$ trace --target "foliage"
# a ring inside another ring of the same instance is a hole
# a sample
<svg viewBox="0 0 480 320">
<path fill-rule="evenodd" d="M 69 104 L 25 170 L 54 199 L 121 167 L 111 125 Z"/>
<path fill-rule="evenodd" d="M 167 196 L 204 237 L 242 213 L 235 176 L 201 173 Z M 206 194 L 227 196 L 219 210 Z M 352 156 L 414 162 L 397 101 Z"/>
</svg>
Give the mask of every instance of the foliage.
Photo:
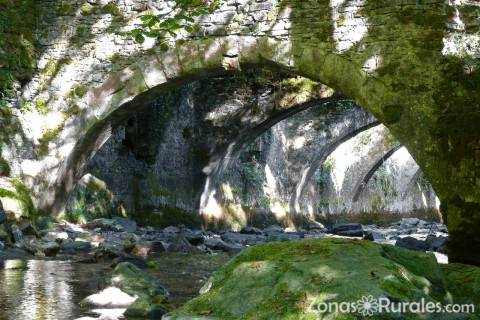
<svg viewBox="0 0 480 320">
<path fill-rule="evenodd" d="M 25 186 L 21 180 L 17 179 L 9 179 L 13 187 L 13 190 L 0 188 L 0 197 L 13 199 L 18 200 L 21 207 L 21 217 L 30 219 L 34 222 L 40 214 L 40 213 L 35 206 L 31 197 L 30 192 L 26 186 Z"/>
<path fill-rule="evenodd" d="M 0 176 L 6 176 L 6 177 L 10 176 L 10 167 L 7 161 L 1 158 L 0 159 Z"/>
<path fill-rule="evenodd" d="M 117 32 L 118 34 L 132 37 L 136 42 L 141 43 L 145 42 L 145 37 L 161 39 L 164 44 L 167 35 L 175 37 L 180 30 L 184 30 L 190 33 L 194 31 L 195 17 L 212 13 L 215 10 L 220 6 L 220 0 L 174 0 L 175 5 L 167 13 L 153 14 L 150 10 L 147 14 L 140 16 L 141 23 L 139 27 L 127 32 Z"/>
<path fill-rule="evenodd" d="M 85 186 L 80 186 L 76 191 L 73 203 L 67 210 L 66 215 L 67 220 L 77 223 L 83 223 L 98 218 L 110 218 L 113 216 L 118 215 L 116 209 L 112 203 L 112 195 L 105 187 L 94 180 L 90 180 Z"/>
<path fill-rule="evenodd" d="M 380 166 L 373 176 L 373 180 L 375 187 L 381 191 L 385 197 L 392 196 L 397 196 L 398 194 L 394 187 L 394 176 L 389 172 L 388 172 L 387 168 L 383 165 L 384 166 Z"/>
<path fill-rule="evenodd" d="M 14 96 L 13 85 L 16 80 L 24 81 L 30 79 L 34 69 L 35 63 L 35 38 L 33 30 L 35 26 L 37 10 L 36 5 L 37 1 L 31 0 L 5 0 L 0 2 L 0 40 L 0 100 L 4 97 L 10 97 Z"/>
</svg>

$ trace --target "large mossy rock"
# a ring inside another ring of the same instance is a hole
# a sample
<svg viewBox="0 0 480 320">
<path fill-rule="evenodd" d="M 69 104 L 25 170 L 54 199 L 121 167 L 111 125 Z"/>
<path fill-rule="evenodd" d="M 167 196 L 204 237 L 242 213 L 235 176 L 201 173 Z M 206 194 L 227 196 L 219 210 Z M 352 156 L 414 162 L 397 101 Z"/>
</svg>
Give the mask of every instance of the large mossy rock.
<svg viewBox="0 0 480 320">
<path fill-rule="evenodd" d="M 128 294 L 137 298 L 125 311 L 125 315 L 129 319 L 134 319 L 138 318 L 145 319 L 160 319 L 161 316 L 173 309 L 168 299 L 168 293 L 156 278 L 140 269 L 134 265 L 128 262 L 124 262 L 117 265 L 107 283 L 120 289 Z"/>
<path fill-rule="evenodd" d="M 474 303 L 477 307 L 477 311 L 480 311 L 480 268 L 478 267 L 461 264 L 454 263 L 446 265 L 441 265 L 445 276 L 447 290 L 453 295 L 454 303 L 463 304 L 469 304 Z"/>
<path fill-rule="evenodd" d="M 371 294 L 374 298 L 385 297 L 397 302 L 419 302 L 422 298 L 428 301 L 443 303 L 451 303 L 451 295 L 446 291 L 445 279 L 441 268 L 432 254 L 419 253 L 388 245 L 382 245 L 367 241 L 340 239 L 322 239 L 288 243 L 272 243 L 256 246 L 244 251 L 213 275 L 202 291 L 202 295 L 161 319 L 315 319 L 319 319 L 317 306 L 323 302 L 353 302 Z M 403 314 L 381 314 L 368 319 L 452 319 L 442 314 L 433 315 Z M 326 314 L 322 319 L 364 319 L 357 314 Z"/>
</svg>

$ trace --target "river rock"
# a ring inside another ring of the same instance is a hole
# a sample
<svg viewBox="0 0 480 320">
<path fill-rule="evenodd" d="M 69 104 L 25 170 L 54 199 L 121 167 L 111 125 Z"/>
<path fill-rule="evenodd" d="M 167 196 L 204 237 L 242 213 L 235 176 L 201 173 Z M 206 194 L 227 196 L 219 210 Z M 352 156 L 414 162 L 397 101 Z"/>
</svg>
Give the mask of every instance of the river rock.
<svg viewBox="0 0 480 320">
<path fill-rule="evenodd" d="M 171 252 L 195 253 L 197 253 L 201 252 L 201 250 L 192 245 L 185 237 L 182 233 L 178 233 L 171 243 L 168 247 L 168 251 Z"/>
<path fill-rule="evenodd" d="M 33 226 L 32 222 L 27 220 L 22 220 L 18 225 L 19 228 L 24 236 L 33 236 L 38 237 L 39 235 L 39 233 L 35 227 L 36 226 Z"/>
<path fill-rule="evenodd" d="M 447 302 L 447 291 L 444 284 L 442 271 L 433 255 L 409 251 L 389 245 L 384 245 L 368 241 L 336 238 L 327 238 L 319 240 L 308 240 L 286 243 L 269 243 L 248 248 L 210 277 L 211 287 L 202 294 L 164 317 L 169 320 L 192 319 L 311 319 L 331 317 L 332 313 L 316 315 L 316 311 L 303 304 L 322 300 L 328 292 L 328 301 L 337 303 L 358 301 L 359 297 L 372 295 L 374 299 L 385 296 L 396 302 L 420 301 L 423 297 L 426 301 Z M 381 319 L 391 319 L 391 314 L 381 314 L 375 317 Z M 410 319 L 421 320 L 423 315 L 414 315 Z M 331 318 L 339 319 L 342 315 Z M 302 301 L 301 308 L 298 301 Z"/>
<path fill-rule="evenodd" d="M 363 228 L 361 224 L 355 223 L 344 223 L 340 224 L 336 224 L 328 231 L 330 232 L 337 235 L 349 237 L 363 237 Z"/>
<path fill-rule="evenodd" d="M 263 231 L 255 227 L 251 226 L 248 226 L 241 229 L 240 233 L 245 234 L 249 234 L 262 235 L 263 233 Z"/>
<path fill-rule="evenodd" d="M 420 240 L 413 237 L 408 236 L 406 237 L 400 238 L 396 241 L 395 246 L 397 246 L 411 250 L 418 251 L 425 251 L 429 248 L 424 240 Z"/>
<path fill-rule="evenodd" d="M 264 229 L 264 232 L 268 234 L 277 233 L 283 233 L 285 229 L 278 225 L 271 225 Z"/>
<path fill-rule="evenodd" d="M 156 278 L 140 269 L 132 264 L 124 261 L 116 266 L 111 276 L 107 279 L 107 283 L 120 289 L 127 294 L 139 297 L 128 308 L 125 313 L 125 316 L 135 318 L 135 317 L 153 319 L 159 319 L 164 314 L 173 309 L 168 299 L 169 294 Z"/>
<path fill-rule="evenodd" d="M 212 250 L 216 250 L 234 253 L 241 251 L 243 247 L 238 245 L 232 244 L 227 243 L 221 239 L 212 237 L 213 238 L 207 238 L 204 243 L 206 247 Z"/>
<path fill-rule="evenodd" d="M 199 245 L 203 243 L 205 238 L 204 233 L 198 230 L 194 231 L 190 230 L 185 230 L 183 233 L 185 237 L 189 242 L 191 244 L 197 246 L 195 245 Z"/>
<path fill-rule="evenodd" d="M 86 241 L 81 241 L 77 240 L 73 241 L 74 240 L 65 240 L 67 241 L 63 241 L 60 248 L 62 252 L 73 254 L 77 252 L 82 252 L 89 251 L 92 247 L 90 242 Z"/>
<path fill-rule="evenodd" d="M 322 231 L 327 231 L 327 228 L 321 223 L 314 220 L 309 220 L 306 226 L 306 229 L 309 231 L 315 230 Z"/>
<path fill-rule="evenodd" d="M 55 241 L 60 243 L 61 242 L 70 238 L 67 232 L 63 231 L 48 231 L 42 238 L 42 240 L 47 241 Z"/>
<path fill-rule="evenodd" d="M 425 241 L 429 251 L 434 251 L 443 253 L 447 253 L 447 249 L 448 237 L 444 236 L 442 236 L 428 235 Z"/>
<path fill-rule="evenodd" d="M 402 219 L 399 224 L 404 227 L 413 227 L 418 226 L 419 222 L 420 224 L 420 219 L 416 218 L 402 218 Z"/>
<path fill-rule="evenodd" d="M 119 225 L 122 226 L 125 231 L 128 232 L 132 233 L 136 231 L 137 230 L 137 226 L 136 222 L 128 218 L 120 217 L 116 216 L 118 217 L 113 217 L 113 219 L 112 220 Z"/>
<path fill-rule="evenodd" d="M 50 257 L 56 256 L 60 248 L 59 244 L 53 241 L 51 242 L 46 242 L 41 240 L 33 239 L 28 241 L 24 241 L 24 247 L 25 249 L 33 254 L 42 256 L 42 255 Z"/>
<path fill-rule="evenodd" d="M 120 289 L 115 287 L 108 287 L 103 290 L 95 294 L 93 294 L 87 297 L 80 302 L 80 306 L 88 307 L 117 308 L 125 308 L 131 305 L 137 298 L 124 292 Z"/>
<path fill-rule="evenodd" d="M 165 228 L 162 231 L 163 233 L 168 234 L 176 234 L 180 232 L 181 231 L 180 228 L 179 228 L 175 226 L 169 226 Z"/>
<path fill-rule="evenodd" d="M 148 267 L 146 260 L 142 258 L 130 255 L 124 254 L 114 259 L 113 260 L 111 266 L 112 267 L 116 267 L 118 264 L 126 262 L 130 263 L 134 265 L 139 268 L 144 269 Z"/>
<path fill-rule="evenodd" d="M 379 241 L 386 240 L 385 236 L 381 233 L 376 231 L 366 231 L 363 237 L 364 240 L 375 241 Z"/>
<path fill-rule="evenodd" d="M 168 292 L 155 277 L 143 271 L 129 262 L 123 262 L 116 266 L 111 276 L 106 282 L 130 294 L 147 294 L 153 297 L 153 296 L 160 295 L 169 296 Z"/>
<path fill-rule="evenodd" d="M 89 229 L 99 229 L 102 231 L 109 231 L 120 232 L 125 231 L 125 230 L 122 225 L 118 223 L 114 220 L 112 219 L 101 218 L 90 221 L 84 226 Z"/>
<path fill-rule="evenodd" d="M 244 234 L 232 232 L 227 232 L 221 235 L 221 239 L 229 243 L 236 244 L 244 246 L 248 245 L 249 246 L 257 244 L 266 242 L 266 237 L 262 235 L 252 234 Z"/>
<path fill-rule="evenodd" d="M 12 224 L 10 228 L 13 239 L 16 244 L 21 244 L 23 241 L 23 234 L 19 227 L 16 224 Z"/>
<path fill-rule="evenodd" d="M 150 253 L 152 249 L 150 244 L 136 244 L 134 248 L 130 251 L 132 255 L 141 257 L 144 259 L 146 259 Z"/>
</svg>

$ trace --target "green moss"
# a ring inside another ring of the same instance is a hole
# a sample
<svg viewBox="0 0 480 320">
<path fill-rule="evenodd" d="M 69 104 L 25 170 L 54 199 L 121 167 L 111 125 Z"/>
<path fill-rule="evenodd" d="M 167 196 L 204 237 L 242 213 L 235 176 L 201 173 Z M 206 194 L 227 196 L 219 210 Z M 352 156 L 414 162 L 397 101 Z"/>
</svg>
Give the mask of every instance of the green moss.
<svg viewBox="0 0 480 320">
<path fill-rule="evenodd" d="M 389 297 L 396 302 L 419 301 L 423 298 L 427 301 L 447 303 L 445 286 L 435 286 L 443 281 L 441 271 L 433 255 L 416 253 L 395 247 L 364 241 L 341 239 L 325 239 L 321 240 L 306 240 L 298 242 L 280 242 L 254 246 L 243 251 L 210 277 L 211 289 L 172 313 L 172 319 L 182 319 L 182 317 L 199 317 L 206 314 L 214 319 L 319 319 L 315 306 L 323 302 L 354 302 L 364 296 L 372 295 L 375 299 L 381 296 Z M 350 315 L 333 313 L 328 315 L 328 319 L 361 319 L 355 314 Z M 390 314 L 373 315 L 372 319 L 398 319 L 398 315 Z M 407 319 L 423 319 L 421 315 L 408 315 Z"/>
<path fill-rule="evenodd" d="M 14 97 L 15 93 L 13 89 L 13 84 L 16 80 L 25 81 L 30 79 L 34 71 L 36 55 L 35 48 L 35 30 L 37 18 L 39 11 L 39 2 L 34 0 L 19 0 L 17 1 L 6 1 L 0 2 L 0 34 L 2 34 L 0 42 L 0 58 L 1 62 L 0 75 L 0 96 Z"/>
<path fill-rule="evenodd" d="M 6 198 L 10 198 L 15 199 L 16 197 L 15 191 L 14 193 L 13 191 L 6 189 L 0 188 L 0 197 Z"/>
<path fill-rule="evenodd" d="M 454 263 L 441 266 L 446 280 L 447 289 L 452 295 L 454 303 L 461 304 L 475 304 L 477 312 L 480 314 L 480 268 L 473 266 Z"/>
<path fill-rule="evenodd" d="M 84 97 L 87 92 L 88 92 L 88 88 L 85 86 L 81 85 L 77 85 L 72 88 L 72 95 L 73 95 L 80 98 Z"/>
<path fill-rule="evenodd" d="M 0 176 L 6 176 L 6 177 L 10 176 L 10 167 L 7 161 L 1 158 L 0 159 Z"/>
<path fill-rule="evenodd" d="M 479 7 L 475 5 L 460 5 L 462 6 L 458 6 L 461 21 L 464 23 L 466 32 L 469 33 L 473 34 L 479 31 L 480 31 L 480 7 Z"/>
<path fill-rule="evenodd" d="M 21 214 L 23 218 L 29 218 L 34 219 L 39 216 L 39 212 L 36 208 L 31 197 L 29 189 L 25 186 L 21 180 L 17 179 L 11 179 L 11 181 L 14 191 L 6 189 L 0 188 L 0 197 L 9 198 L 18 200 L 21 206 L 21 210 L 22 210 Z"/>
<path fill-rule="evenodd" d="M 110 62 L 113 64 L 117 63 L 118 62 L 122 59 L 122 57 L 120 53 L 117 52 L 113 54 L 110 58 Z"/>
<path fill-rule="evenodd" d="M 79 106 L 73 103 L 67 110 L 63 112 L 63 119 L 61 123 L 57 127 L 46 130 L 43 135 L 39 140 L 38 153 L 40 156 L 44 156 L 48 155 L 50 142 L 54 141 L 58 136 L 63 129 L 67 120 L 68 119 L 76 115 L 80 112 Z"/>
<path fill-rule="evenodd" d="M 136 301 L 127 308 L 125 315 L 129 318 L 153 319 L 159 317 L 167 312 L 172 310 L 173 308 L 166 297 L 167 293 L 160 283 L 158 279 L 135 266 L 127 262 L 123 262 L 116 266 L 111 276 L 107 279 L 107 283 L 114 285 L 130 295 L 137 297 Z"/>
<path fill-rule="evenodd" d="M 41 70 L 39 84 L 40 82 L 40 91 L 46 90 L 48 86 L 51 82 L 57 75 L 60 71 L 63 66 L 69 64 L 73 61 L 69 58 L 67 57 L 63 57 L 57 60 L 53 58 L 49 59 L 44 68 Z"/>
<path fill-rule="evenodd" d="M 49 149 L 49 145 L 59 134 L 63 128 L 64 124 L 65 123 L 63 123 L 58 126 L 54 128 L 46 130 L 43 135 L 39 140 L 38 152 L 40 156 L 44 156 L 48 155 Z"/>
<path fill-rule="evenodd" d="M 86 16 L 91 15 L 97 12 L 98 8 L 99 10 L 98 6 L 94 5 L 91 4 L 86 2 L 80 7 L 80 11 L 82 15 Z"/>
<path fill-rule="evenodd" d="M 36 109 L 40 114 L 44 115 L 48 114 L 49 111 L 48 106 L 48 100 L 44 98 L 40 97 L 36 99 L 35 98 L 34 104 Z"/>
<path fill-rule="evenodd" d="M 118 6 L 111 2 L 102 7 L 101 12 L 104 14 L 110 14 L 113 16 L 117 16 L 121 15 L 121 11 L 118 7 Z"/>
<path fill-rule="evenodd" d="M 80 112 L 80 109 L 78 105 L 76 104 L 72 104 L 64 113 L 65 120 L 72 117 L 76 115 Z"/>
<path fill-rule="evenodd" d="M 63 3 L 57 10 L 57 14 L 61 16 L 72 15 L 75 13 L 75 9 L 74 8 L 71 4 L 65 3 Z"/>
<path fill-rule="evenodd" d="M 102 181 L 92 177 L 86 184 L 79 184 L 76 188 L 72 196 L 72 203 L 66 210 L 65 218 L 70 221 L 77 223 L 84 223 L 91 220 L 99 218 L 109 218 L 121 215 L 120 211 L 112 201 L 113 197 L 112 193 L 108 190 L 106 185 Z"/>
<path fill-rule="evenodd" d="M 20 200 L 23 206 L 24 211 L 28 218 L 29 217 L 33 218 L 38 215 L 36 214 L 38 213 L 31 197 L 29 189 L 25 186 L 21 180 L 17 179 L 12 179 L 12 183 L 15 188 L 16 192 L 16 198 Z"/>
</svg>

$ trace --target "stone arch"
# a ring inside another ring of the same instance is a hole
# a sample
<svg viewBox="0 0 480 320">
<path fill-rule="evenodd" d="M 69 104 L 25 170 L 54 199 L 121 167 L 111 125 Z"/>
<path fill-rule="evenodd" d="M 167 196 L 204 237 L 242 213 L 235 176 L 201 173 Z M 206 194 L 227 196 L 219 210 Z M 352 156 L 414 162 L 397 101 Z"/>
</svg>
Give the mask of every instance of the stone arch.
<svg viewBox="0 0 480 320">
<path fill-rule="evenodd" d="M 359 180 L 354 188 L 352 201 L 357 202 L 361 194 L 372 177 L 381 165 L 383 165 L 394 153 L 398 151 L 401 147 L 400 145 L 396 145 L 389 150 L 378 159 L 371 167 L 361 180 Z"/>
<path fill-rule="evenodd" d="M 253 37 L 228 37 L 224 38 L 191 41 L 140 59 L 133 65 L 111 76 L 99 86 L 89 91 L 83 101 L 80 113 L 67 121 L 59 138 L 60 149 L 62 144 L 68 146 L 67 156 L 58 167 L 58 177 L 49 188 L 55 193 L 51 197 L 46 196 L 41 206 L 54 213 L 62 212 L 66 196 L 73 188 L 82 164 L 102 143 L 108 135 L 110 125 L 125 118 L 129 112 L 145 107 L 164 92 L 188 82 L 213 76 L 237 73 L 244 69 L 259 67 L 266 67 L 276 70 L 285 70 L 303 76 L 303 72 L 295 70 L 290 64 L 292 52 L 288 41 L 272 41 L 272 39 L 257 39 Z M 312 80 L 323 80 L 317 77 Z"/>
<path fill-rule="evenodd" d="M 296 187 L 296 191 L 294 196 L 291 202 L 291 208 L 292 212 L 301 212 L 301 207 L 300 202 L 305 193 L 305 189 L 308 183 L 319 168 L 325 161 L 331 153 L 332 153 L 342 144 L 360 133 L 372 128 L 380 125 L 379 121 L 373 120 L 366 124 L 347 132 L 331 143 L 327 145 L 317 153 L 317 155 L 304 172 L 301 179 L 299 183 Z"/>
<path fill-rule="evenodd" d="M 382 3 L 367 1 L 361 6 L 356 2 L 341 2 L 337 5 L 322 1 L 281 2 L 254 3 L 250 11 L 261 21 L 274 21 L 262 30 L 253 30 L 241 25 L 238 32 L 221 33 L 215 38 L 196 37 L 164 51 L 154 49 L 154 54 L 139 58 L 135 64 L 104 81 L 100 86 L 89 91 L 85 99 L 79 102 L 79 113 L 67 121 L 55 141 L 58 160 L 53 157 L 39 164 L 34 175 L 42 189 L 40 207 L 57 213 L 61 210 L 63 197 L 75 179 L 78 165 L 95 143 L 90 140 L 101 135 L 113 114 L 119 114 L 138 107 L 170 87 L 191 79 L 230 72 L 256 65 L 269 65 L 279 69 L 288 69 L 297 74 L 324 83 L 350 97 L 371 112 L 388 127 L 400 142 L 407 147 L 429 179 L 442 200 L 443 210 L 452 216 L 452 220 L 446 219 L 452 231 L 451 246 L 459 249 L 451 258 L 480 264 L 480 254 L 473 255 L 461 248 L 475 248 L 474 252 L 480 252 L 480 238 L 477 231 L 480 220 L 480 200 L 478 153 L 478 71 L 465 71 L 465 62 L 460 58 L 446 57 L 446 53 L 455 53 L 450 47 L 444 48 L 452 31 L 450 27 L 452 6 L 443 2 L 420 4 L 414 1 L 394 1 Z M 339 14 L 345 7 L 349 8 L 347 18 Z M 358 38 L 352 30 L 356 26 L 362 31 Z M 40 174 L 53 176 L 45 179 Z M 384 12 L 395 12 L 391 16 Z M 450 191 L 456 185 L 455 192 Z"/>
</svg>

